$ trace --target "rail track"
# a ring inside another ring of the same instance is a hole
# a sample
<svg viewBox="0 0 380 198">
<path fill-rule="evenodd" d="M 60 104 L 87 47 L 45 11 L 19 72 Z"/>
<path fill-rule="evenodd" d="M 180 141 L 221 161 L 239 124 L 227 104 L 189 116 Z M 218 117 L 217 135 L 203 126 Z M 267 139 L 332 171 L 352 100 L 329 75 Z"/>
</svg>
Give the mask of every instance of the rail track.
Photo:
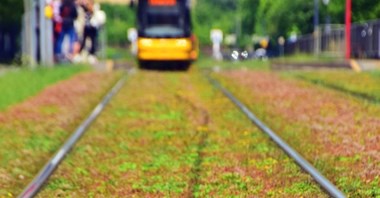
<svg viewBox="0 0 380 198">
<path fill-rule="evenodd" d="M 231 92 L 221 85 L 218 81 L 213 78 L 208 74 L 205 74 L 205 76 L 212 85 L 219 90 L 238 108 L 249 118 L 252 123 L 256 125 L 259 129 L 270 137 L 273 142 L 278 146 L 292 159 L 306 172 L 313 177 L 317 184 L 321 186 L 329 195 L 333 197 L 340 198 L 346 197 L 335 185 L 324 176 L 295 150 L 290 146 L 283 140 L 273 131 L 267 126 L 250 111 L 248 107 L 238 100 Z"/>
<path fill-rule="evenodd" d="M 221 85 L 218 81 L 212 78 L 209 74 L 205 74 L 205 76 L 212 86 L 219 90 L 241 111 L 262 131 L 269 136 L 272 141 L 274 142 L 292 159 L 307 173 L 311 176 L 322 189 L 331 196 L 340 198 L 346 196 L 306 160 L 296 151 L 292 148 L 273 131 L 261 121 L 241 102 L 228 90 Z M 109 92 L 92 112 L 88 118 L 77 128 L 73 134 L 51 159 L 46 164 L 40 171 L 30 184 L 26 187 L 19 197 L 26 198 L 35 196 L 47 181 L 74 146 L 79 139 L 81 138 L 92 123 L 100 114 L 112 98 L 123 86 L 128 75 L 124 75 Z"/>
<path fill-rule="evenodd" d="M 101 113 L 116 93 L 121 89 L 125 82 L 127 78 L 127 74 L 125 74 L 111 89 L 108 93 L 96 107 L 95 107 L 86 120 L 84 120 L 81 124 L 58 151 L 45 165 L 29 184 L 18 197 L 21 198 L 27 198 L 34 197 L 40 190 L 57 168 L 74 146 L 85 133 L 89 127 L 96 119 Z"/>
</svg>

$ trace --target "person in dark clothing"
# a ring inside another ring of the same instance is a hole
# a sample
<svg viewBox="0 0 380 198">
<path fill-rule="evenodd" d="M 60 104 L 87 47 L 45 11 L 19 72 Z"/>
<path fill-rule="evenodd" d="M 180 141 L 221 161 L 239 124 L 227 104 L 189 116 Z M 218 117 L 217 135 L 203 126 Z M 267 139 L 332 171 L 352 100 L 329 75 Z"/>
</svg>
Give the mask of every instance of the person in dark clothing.
<svg viewBox="0 0 380 198">
<path fill-rule="evenodd" d="M 54 54 L 56 57 L 60 53 L 57 46 L 57 42 L 60 35 L 62 31 L 62 20 L 60 14 L 60 10 L 61 4 L 62 4 L 60 0 L 54 0 L 52 4 L 53 6 L 54 13 L 53 22 L 53 30 L 54 48 Z"/>
<path fill-rule="evenodd" d="M 85 12 L 85 23 L 83 39 L 82 39 L 80 51 L 82 51 L 85 47 L 87 38 L 89 38 L 91 42 L 91 47 L 89 51 L 90 55 L 95 55 L 97 46 L 97 41 L 98 29 L 91 24 L 91 20 L 94 14 L 94 5 L 92 1 L 88 0 L 84 2 L 86 3 L 81 4 Z"/>
<path fill-rule="evenodd" d="M 76 42 L 77 38 L 77 37 L 74 26 L 74 22 L 75 20 L 78 16 L 78 14 L 74 0 L 63 0 L 62 4 L 60 8 L 60 14 L 62 21 L 62 29 L 60 35 L 58 36 L 57 43 L 56 47 L 57 47 L 56 51 L 59 57 L 58 58 L 60 59 L 65 58 L 63 54 L 62 53 L 62 46 L 64 39 L 66 35 L 69 36 L 70 43 L 69 44 L 69 55 L 65 57 L 70 59 L 72 58 L 72 56 L 74 43 Z"/>
</svg>

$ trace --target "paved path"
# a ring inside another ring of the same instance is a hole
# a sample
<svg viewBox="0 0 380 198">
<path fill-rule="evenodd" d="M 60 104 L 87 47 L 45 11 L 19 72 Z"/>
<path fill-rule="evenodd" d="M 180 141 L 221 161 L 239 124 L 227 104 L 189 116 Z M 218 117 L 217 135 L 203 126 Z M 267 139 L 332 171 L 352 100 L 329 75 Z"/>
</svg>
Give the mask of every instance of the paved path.
<svg viewBox="0 0 380 198">
<path fill-rule="evenodd" d="M 373 70 L 380 70 L 380 60 L 357 60 L 357 61 L 359 64 L 362 70 L 366 71 Z"/>
<path fill-rule="evenodd" d="M 19 69 L 19 68 L 12 66 L 0 65 L 0 76 L 1 76 L 10 71 L 15 71 Z"/>
</svg>

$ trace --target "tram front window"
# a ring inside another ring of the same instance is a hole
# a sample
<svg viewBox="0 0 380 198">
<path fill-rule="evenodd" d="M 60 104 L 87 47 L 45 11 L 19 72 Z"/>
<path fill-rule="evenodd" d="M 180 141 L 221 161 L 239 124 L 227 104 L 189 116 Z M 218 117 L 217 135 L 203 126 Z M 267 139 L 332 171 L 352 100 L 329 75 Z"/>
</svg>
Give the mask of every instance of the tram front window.
<svg viewBox="0 0 380 198">
<path fill-rule="evenodd" d="M 178 37 L 183 37 L 185 33 L 184 26 L 183 18 L 180 15 L 176 14 L 152 14 L 148 13 L 146 20 L 146 26 L 144 32 L 147 37 L 159 38 L 164 37 L 162 38 L 171 37 L 173 38 Z"/>
</svg>

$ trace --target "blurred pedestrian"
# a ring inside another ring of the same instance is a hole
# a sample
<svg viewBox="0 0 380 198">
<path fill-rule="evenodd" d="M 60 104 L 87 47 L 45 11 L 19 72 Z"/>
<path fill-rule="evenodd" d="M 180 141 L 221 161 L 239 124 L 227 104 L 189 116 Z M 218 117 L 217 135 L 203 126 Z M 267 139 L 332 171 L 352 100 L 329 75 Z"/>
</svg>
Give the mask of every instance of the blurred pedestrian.
<svg viewBox="0 0 380 198">
<path fill-rule="evenodd" d="M 76 6 L 78 14 L 78 16 L 74 23 L 75 28 L 78 36 L 78 40 L 81 41 L 83 36 L 83 34 L 85 23 L 85 18 L 86 14 L 84 8 L 83 10 L 83 5 L 85 1 L 86 0 L 76 0 Z"/>
<path fill-rule="evenodd" d="M 104 12 L 100 10 L 100 5 L 98 4 L 94 4 L 93 0 L 84 0 L 83 4 L 83 8 L 85 11 L 86 15 L 85 20 L 85 24 L 81 46 L 81 52 L 85 48 L 87 43 L 87 39 L 90 39 L 91 43 L 91 46 L 89 50 L 89 55 L 88 60 L 90 63 L 94 63 L 97 61 L 96 58 L 96 53 L 97 49 L 98 41 L 97 42 L 99 28 L 105 23 L 106 17 Z"/>
<path fill-rule="evenodd" d="M 78 16 L 74 23 L 75 30 L 77 34 L 77 40 L 74 45 L 73 58 L 73 62 L 80 62 L 82 61 L 82 57 L 80 55 L 81 47 L 81 43 L 83 39 L 83 38 L 85 23 L 86 14 L 85 11 L 82 6 L 84 1 L 85 0 L 76 0 L 76 6 L 78 14 Z"/>
<path fill-rule="evenodd" d="M 54 0 L 52 4 L 53 8 L 53 30 L 54 48 L 54 55 L 56 56 L 60 53 L 58 49 L 57 42 L 58 38 L 60 35 L 62 31 L 62 19 L 60 15 L 61 0 Z"/>
<path fill-rule="evenodd" d="M 75 19 L 78 17 L 78 14 L 74 0 L 63 0 L 62 4 L 60 7 L 60 14 L 62 21 L 62 29 L 60 34 L 59 35 L 57 40 L 56 51 L 58 55 L 58 61 L 63 61 L 67 59 L 71 60 L 74 48 L 74 45 L 77 40 L 77 36 L 75 31 L 74 24 Z M 62 54 L 62 46 L 65 36 L 69 36 L 69 54 Z"/>
<path fill-rule="evenodd" d="M 85 48 L 87 43 L 87 39 L 90 39 L 91 43 L 91 47 L 89 51 L 89 54 L 93 56 L 95 56 L 96 48 L 96 41 L 97 31 L 95 27 L 91 24 L 91 20 L 94 14 L 94 3 L 90 0 L 84 0 L 82 6 L 85 12 L 85 24 L 83 33 L 83 37 L 81 43 L 81 52 Z"/>
</svg>

